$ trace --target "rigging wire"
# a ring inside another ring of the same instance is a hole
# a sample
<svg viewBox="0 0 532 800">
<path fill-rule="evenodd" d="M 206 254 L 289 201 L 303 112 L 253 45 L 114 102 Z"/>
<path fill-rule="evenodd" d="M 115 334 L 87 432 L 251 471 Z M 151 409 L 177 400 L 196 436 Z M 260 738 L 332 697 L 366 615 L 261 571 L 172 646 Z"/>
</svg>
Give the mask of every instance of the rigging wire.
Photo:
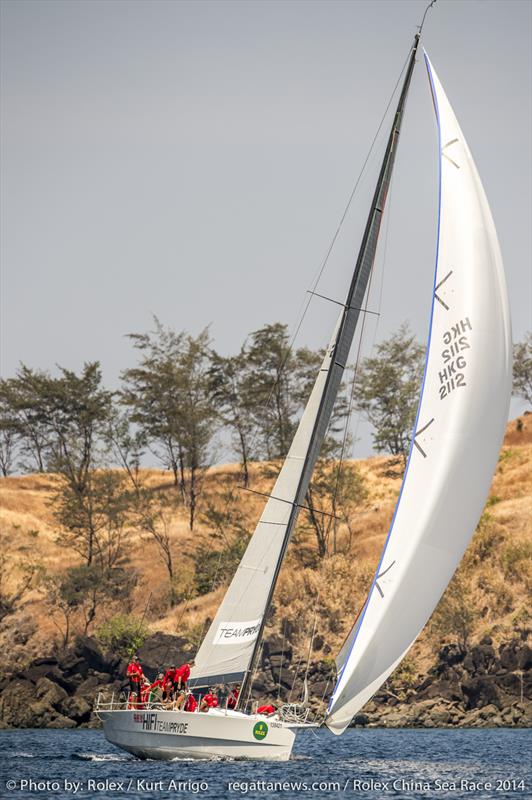
<svg viewBox="0 0 532 800">
<path fill-rule="evenodd" d="M 361 357 L 367 314 L 364 312 L 357 350 L 357 354 L 353 370 L 353 377 L 351 382 L 350 393 L 342 444 L 338 466 L 335 487 L 333 494 L 332 507 L 335 508 L 338 491 L 348 443 L 350 422 L 352 415 L 356 382 Z M 390 185 L 388 205 L 387 209 L 380 283 L 377 320 L 374 330 L 370 353 L 374 350 L 380 319 L 380 314 L 382 306 L 383 291 L 388 245 L 391 212 L 393 205 L 393 176 Z M 371 271 L 364 311 L 366 311 L 369 304 L 374 274 L 374 270 Z M 355 433 L 355 443 L 362 414 L 359 411 Z"/>
</svg>

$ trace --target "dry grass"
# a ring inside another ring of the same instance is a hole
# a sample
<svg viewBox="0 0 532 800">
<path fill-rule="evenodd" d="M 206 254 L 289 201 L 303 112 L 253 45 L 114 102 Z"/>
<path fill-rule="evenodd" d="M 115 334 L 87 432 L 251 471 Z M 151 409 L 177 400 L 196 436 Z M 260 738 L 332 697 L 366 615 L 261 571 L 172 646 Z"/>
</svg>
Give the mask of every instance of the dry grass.
<svg viewBox="0 0 532 800">
<path fill-rule="evenodd" d="M 312 552 L 316 546 L 310 533 L 297 533 L 298 548 L 292 547 L 279 582 L 271 628 L 279 633 L 288 623 L 292 638 L 302 653 L 308 646 L 308 636 L 316 608 L 319 632 L 324 640 L 324 649 L 318 656 L 336 651 L 347 633 L 366 596 L 393 513 L 401 481 L 390 468 L 390 458 L 374 457 L 357 463 L 368 490 L 367 498 L 351 522 L 351 547 L 347 553 L 349 537 L 346 527 L 339 529 L 338 553 L 322 561 L 316 568 L 303 567 L 298 551 Z M 510 422 L 483 520 L 471 544 L 464 563 L 472 600 L 482 611 L 475 634 L 489 633 L 500 638 L 516 626 L 516 618 L 524 614 L 530 583 L 526 554 L 532 543 L 532 415 L 521 417 L 522 431 L 517 430 L 516 421 Z M 9 554 L 11 572 L 7 579 L 14 587 L 26 562 L 40 563 L 50 575 L 76 562 L 75 554 L 63 551 L 56 542 L 57 532 L 51 500 L 59 479 L 52 475 L 31 475 L 0 480 L 0 520 L 3 552 Z M 142 616 L 145 612 L 152 629 L 173 633 L 187 632 L 193 641 L 198 640 L 207 618 L 212 618 L 223 595 L 223 588 L 168 609 L 168 578 L 154 542 L 137 528 L 128 532 L 127 553 L 140 578 L 133 599 L 133 613 Z M 30 652 L 47 647 L 57 633 L 43 586 L 36 583 L 18 613 L 6 618 L 0 637 L 0 645 L 5 645 L 13 638 L 13 628 L 31 622 L 32 633 L 24 647 Z M 171 522 L 170 535 L 175 544 L 176 569 L 186 583 L 193 575 L 197 548 L 211 541 L 210 528 L 201 521 L 201 511 L 193 534 L 188 528 L 186 512 L 183 508 Z M 263 508 L 263 497 L 239 490 L 239 466 L 221 465 L 210 469 L 205 482 L 206 496 L 214 499 L 230 486 L 251 531 Z M 430 624 L 411 653 L 422 666 L 439 641 Z M 146 485 L 163 492 L 175 492 L 170 474 L 160 470 L 145 470 Z M 261 465 L 251 466 L 251 484 L 256 491 L 269 492 L 274 479 L 264 477 Z"/>
</svg>

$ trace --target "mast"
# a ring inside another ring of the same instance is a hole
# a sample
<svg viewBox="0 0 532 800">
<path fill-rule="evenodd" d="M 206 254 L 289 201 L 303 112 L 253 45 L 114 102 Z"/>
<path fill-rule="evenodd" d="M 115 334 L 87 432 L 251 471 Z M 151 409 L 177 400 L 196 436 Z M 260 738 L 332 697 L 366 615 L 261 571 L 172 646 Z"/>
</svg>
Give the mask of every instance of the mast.
<svg viewBox="0 0 532 800">
<path fill-rule="evenodd" d="M 329 423 L 350 351 L 376 253 L 379 233 L 392 174 L 403 116 L 420 37 L 421 30 L 415 36 L 400 96 L 391 129 L 353 275 L 342 314 L 322 397 L 311 435 L 306 457 L 287 525 L 281 550 L 277 563 L 250 661 L 239 694 L 238 705 L 242 705 L 249 690 L 266 622 L 284 557 L 301 508 L 304 503 L 310 481 Z"/>
</svg>

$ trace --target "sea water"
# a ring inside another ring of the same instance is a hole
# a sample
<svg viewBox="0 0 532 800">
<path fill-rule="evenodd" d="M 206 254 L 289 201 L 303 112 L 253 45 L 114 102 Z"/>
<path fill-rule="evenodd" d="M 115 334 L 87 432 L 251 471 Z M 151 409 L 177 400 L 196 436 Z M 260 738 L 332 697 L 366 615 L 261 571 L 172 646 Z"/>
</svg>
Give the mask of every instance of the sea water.
<svg viewBox="0 0 532 800">
<path fill-rule="evenodd" d="M 351 729 L 339 738 L 324 730 L 306 730 L 298 733 L 291 761 L 282 763 L 250 761 L 208 761 L 178 760 L 170 762 L 138 760 L 109 744 L 99 730 L 26 730 L 0 731 L 0 796 L 20 799 L 93 797 L 99 800 L 148 798 L 155 800 L 174 798 L 259 798 L 274 797 L 290 800 L 309 798 L 356 800 L 436 798 L 496 798 L 500 800 L 532 797 L 531 751 L 532 735 L 530 730 L 500 729 L 451 730 Z"/>
</svg>

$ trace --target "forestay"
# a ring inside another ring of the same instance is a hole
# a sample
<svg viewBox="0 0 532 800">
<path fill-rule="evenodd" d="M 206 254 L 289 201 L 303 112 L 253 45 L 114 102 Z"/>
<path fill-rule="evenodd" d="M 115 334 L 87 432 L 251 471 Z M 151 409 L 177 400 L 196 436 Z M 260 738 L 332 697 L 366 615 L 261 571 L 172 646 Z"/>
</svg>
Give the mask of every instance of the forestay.
<svg viewBox="0 0 532 800">
<path fill-rule="evenodd" d="M 493 220 L 474 162 L 444 91 L 425 54 L 439 131 L 440 170 L 439 227 L 433 303 L 425 374 L 410 453 L 399 500 L 377 572 L 363 610 L 337 660 L 338 681 L 330 701 L 326 723 L 333 733 L 339 734 L 397 666 L 429 618 L 456 569 L 478 521 L 489 490 L 507 420 L 511 383 L 511 341 L 510 320 L 503 267 Z"/>
</svg>

